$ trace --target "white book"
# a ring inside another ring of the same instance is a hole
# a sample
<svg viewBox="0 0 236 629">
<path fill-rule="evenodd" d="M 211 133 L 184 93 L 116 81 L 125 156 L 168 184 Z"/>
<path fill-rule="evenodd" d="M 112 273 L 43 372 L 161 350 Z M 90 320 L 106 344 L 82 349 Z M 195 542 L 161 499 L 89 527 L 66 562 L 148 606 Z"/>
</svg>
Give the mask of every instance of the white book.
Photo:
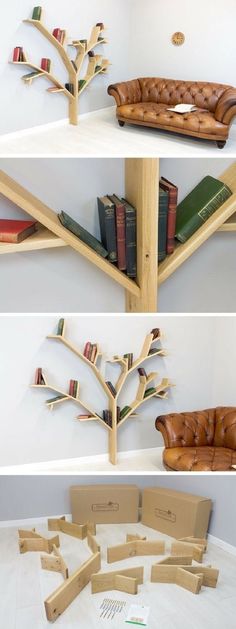
<svg viewBox="0 0 236 629">
<path fill-rule="evenodd" d="M 166 109 L 169 111 L 173 111 L 173 112 L 182 114 L 186 113 L 190 113 L 197 110 L 197 107 L 194 105 L 190 104 L 186 104 L 182 103 L 183 104 L 178 104 L 173 107 Z"/>
</svg>

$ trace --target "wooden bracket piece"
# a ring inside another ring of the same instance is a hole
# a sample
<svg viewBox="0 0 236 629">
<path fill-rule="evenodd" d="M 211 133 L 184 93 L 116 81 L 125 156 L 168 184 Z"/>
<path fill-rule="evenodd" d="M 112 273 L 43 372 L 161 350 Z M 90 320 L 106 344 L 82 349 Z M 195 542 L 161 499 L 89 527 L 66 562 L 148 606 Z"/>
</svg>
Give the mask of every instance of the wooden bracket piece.
<svg viewBox="0 0 236 629">
<path fill-rule="evenodd" d="M 151 582 L 166 583 L 171 583 L 176 584 L 190 591 L 195 594 L 199 593 L 202 585 L 210 587 L 216 587 L 219 571 L 216 569 L 209 566 L 166 565 L 160 564 L 153 565 L 151 571 Z"/>
<path fill-rule="evenodd" d="M 189 543 L 191 542 L 176 541 L 172 543 L 171 548 L 171 555 L 177 556 L 182 554 L 185 555 L 191 556 L 194 560 L 200 563 L 203 561 L 203 557 L 205 550 L 205 549 L 204 545 Z"/>
<path fill-rule="evenodd" d="M 71 523 L 66 521 L 65 516 L 64 516 L 60 518 L 58 518 L 48 519 L 48 530 L 53 531 L 59 531 L 66 534 L 79 539 L 83 540 L 87 535 L 87 525 L 85 524 L 80 525 L 78 524 Z"/>
<path fill-rule="evenodd" d="M 168 556 L 163 559 L 160 561 L 159 561 L 157 565 L 192 565 L 192 557 L 190 556 L 186 556 L 181 555 L 177 556 Z"/>
<path fill-rule="evenodd" d="M 94 536 L 88 531 L 87 532 L 87 541 L 88 545 L 91 550 L 93 554 L 100 552 L 100 545 L 98 545 L 96 540 Z"/>
<path fill-rule="evenodd" d="M 135 540 L 116 546 L 107 548 L 107 562 L 111 563 L 135 556 L 154 555 L 161 555 L 165 553 L 165 541 L 151 541 L 139 540 Z"/>
<path fill-rule="evenodd" d="M 45 603 L 46 616 L 49 621 L 55 621 L 65 610 L 79 594 L 85 586 L 89 583 L 92 575 L 101 569 L 101 555 L 99 553 L 93 555 L 75 572 L 58 588 L 46 599 Z"/>
<path fill-rule="evenodd" d="M 51 571 L 60 572 L 65 580 L 69 578 L 69 573 L 68 568 L 59 550 L 54 545 L 53 550 L 53 555 L 41 555 L 40 559 L 41 561 L 41 565 L 42 569 L 43 569 Z"/>
<path fill-rule="evenodd" d="M 191 537 L 184 537 L 179 539 L 178 541 L 183 542 L 194 544 L 196 544 L 204 547 L 204 553 L 207 549 L 207 539 L 203 538 L 198 538 L 190 536 Z"/>
<path fill-rule="evenodd" d="M 139 540 L 146 541 L 147 538 L 144 535 L 144 537 L 137 534 L 127 534 L 126 537 L 126 543 L 127 543 L 131 541 Z"/>
<path fill-rule="evenodd" d="M 28 552 L 37 551 L 45 552 L 49 554 L 53 552 L 53 547 L 60 547 L 60 541 L 58 535 L 50 539 L 47 539 L 40 535 L 35 532 L 35 530 L 28 531 L 20 529 L 18 530 L 19 538 L 19 547 L 20 553 L 24 553 Z"/>
<path fill-rule="evenodd" d="M 143 584 L 143 579 L 144 567 L 135 567 L 132 568 L 105 573 L 101 573 L 97 575 L 92 575 L 91 582 L 91 588 L 92 594 L 112 590 L 119 590 L 128 593 L 132 594 L 136 594 L 138 590 L 138 585 Z"/>
</svg>

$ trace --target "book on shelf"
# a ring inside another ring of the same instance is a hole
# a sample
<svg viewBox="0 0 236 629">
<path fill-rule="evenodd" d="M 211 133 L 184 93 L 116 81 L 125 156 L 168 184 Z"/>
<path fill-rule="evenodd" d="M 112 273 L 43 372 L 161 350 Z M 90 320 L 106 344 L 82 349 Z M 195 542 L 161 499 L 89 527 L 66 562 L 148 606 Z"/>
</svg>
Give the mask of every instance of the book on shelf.
<svg viewBox="0 0 236 629">
<path fill-rule="evenodd" d="M 91 414 L 86 413 L 84 414 L 79 414 L 79 419 L 88 419 L 94 416 Z"/>
<path fill-rule="evenodd" d="M 41 76 L 42 74 L 42 72 L 38 71 L 33 71 L 29 73 L 26 73 L 28 74 L 22 76 L 22 79 L 27 82 L 27 81 L 31 81 L 34 78 L 38 76 Z"/>
<path fill-rule="evenodd" d="M 58 401 L 63 399 L 67 399 L 67 396 L 66 395 L 62 395 L 60 394 L 55 397 L 51 398 L 47 400 L 46 399 L 46 404 L 52 404 Z"/>
<path fill-rule="evenodd" d="M 175 244 L 176 215 L 177 202 L 178 198 L 178 187 L 174 184 L 163 177 L 161 177 L 160 182 L 160 187 L 168 193 L 168 201 L 167 224 L 167 234 L 166 251 L 167 255 L 173 253 Z"/>
<path fill-rule="evenodd" d="M 77 72 L 78 69 L 76 64 L 74 60 L 71 60 L 71 62 L 76 72 Z"/>
<path fill-rule="evenodd" d="M 57 335 L 62 336 L 63 336 L 65 325 L 65 320 L 64 318 L 60 318 L 58 323 L 57 330 Z"/>
<path fill-rule="evenodd" d="M 15 243 L 17 244 L 23 241 L 30 236 L 36 231 L 36 227 L 37 221 L 29 221 L 9 219 L 0 219 L 0 242 L 11 243 Z"/>
<path fill-rule="evenodd" d="M 119 423 L 120 419 L 120 412 L 121 410 L 119 406 L 117 406 L 116 410 L 116 414 L 117 424 Z"/>
<path fill-rule="evenodd" d="M 90 58 L 95 56 L 95 54 L 93 50 L 92 50 L 88 52 L 88 55 Z"/>
<path fill-rule="evenodd" d="M 144 393 L 144 398 L 149 397 L 149 396 L 154 394 L 155 392 L 156 394 L 156 388 L 152 387 L 148 388 L 147 388 Z"/>
<path fill-rule="evenodd" d="M 88 359 L 89 359 L 89 356 L 91 348 L 91 342 L 89 341 L 87 342 L 86 343 L 84 349 L 83 355 Z"/>
<path fill-rule="evenodd" d="M 153 334 L 153 340 L 159 338 L 160 338 L 161 333 L 160 328 L 153 328 L 151 331 L 152 336 Z"/>
<path fill-rule="evenodd" d="M 102 414 L 103 419 L 108 426 L 112 427 L 112 413 L 111 411 L 106 409 L 107 410 L 103 410 L 103 416 Z"/>
<path fill-rule="evenodd" d="M 123 359 L 124 357 L 127 361 L 128 365 L 128 370 L 132 367 L 133 361 L 133 353 L 127 353 L 123 355 Z"/>
<path fill-rule="evenodd" d="M 65 87 L 67 90 L 68 91 L 73 95 L 74 95 L 74 87 L 73 83 L 65 83 Z"/>
<path fill-rule="evenodd" d="M 120 410 L 120 420 L 121 420 L 131 411 L 131 407 L 127 405 Z"/>
<path fill-rule="evenodd" d="M 101 239 L 103 245 L 108 252 L 108 260 L 111 262 L 117 262 L 117 249 L 116 230 L 116 226 L 115 205 L 109 196 L 105 196 L 103 197 L 98 197 L 97 199 L 99 220 Z"/>
<path fill-rule="evenodd" d="M 116 391 L 116 390 L 111 381 L 106 381 L 106 384 L 113 396 L 114 397 L 116 397 L 117 392 Z"/>
<path fill-rule="evenodd" d="M 54 28 L 53 33 L 52 33 L 55 38 L 61 45 L 63 45 L 65 40 L 66 35 L 66 31 L 63 29 L 58 28 Z"/>
<path fill-rule="evenodd" d="M 112 194 L 114 195 L 109 195 L 110 200 L 111 200 L 115 207 L 116 232 L 117 252 L 117 265 L 120 270 L 126 270 L 126 254 L 125 231 L 125 206 L 123 202 L 119 198 L 116 194 Z"/>
<path fill-rule="evenodd" d="M 66 213 L 63 210 L 58 216 L 61 223 L 64 227 L 70 231 L 85 244 L 90 247 L 100 255 L 106 259 L 108 255 L 108 252 L 103 246 L 101 242 L 99 241 L 91 234 L 72 218 Z"/>
<path fill-rule="evenodd" d="M 41 69 L 49 73 L 50 73 L 51 65 L 51 60 L 48 58 L 42 58 L 41 61 Z"/>
<path fill-rule="evenodd" d="M 156 348 L 151 348 L 148 353 L 148 357 L 150 354 L 150 356 L 156 354 L 161 351 L 160 349 Z"/>
<path fill-rule="evenodd" d="M 136 225 L 136 209 L 128 203 L 126 199 L 122 198 L 125 208 L 125 237 L 126 259 L 126 271 L 128 276 L 132 278 L 136 278 L 137 272 L 137 247 L 136 240 L 137 242 Z"/>
<path fill-rule="evenodd" d="M 100 27 L 101 32 L 102 31 L 106 28 L 105 27 L 103 22 L 98 22 L 97 24 L 96 22 L 96 27 Z"/>
<path fill-rule="evenodd" d="M 75 398 L 77 397 L 78 391 L 78 381 L 76 380 L 71 379 L 69 385 L 69 395 Z"/>
<path fill-rule="evenodd" d="M 35 374 L 35 385 L 43 385 L 45 384 L 45 380 L 42 372 L 42 368 L 37 368 Z"/>
<path fill-rule="evenodd" d="M 159 208 L 158 231 L 158 263 L 164 260 L 166 256 L 167 230 L 167 226 L 168 204 L 168 193 L 159 186 Z"/>
<path fill-rule="evenodd" d="M 181 202 L 177 207 L 176 232 L 176 238 L 182 243 L 186 242 L 215 212 L 232 194 L 232 192 L 228 186 L 219 180 L 211 176 L 205 176 L 200 182 Z"/>
<path fill-rule="evenodd" d="M 23 56 L 23 47 L 17 46 L 19 47 L 15 47 L 13 51 L 13 62 L 20 62 L 24 61 Z"/>
<path fill-rule="evenodd" d="M 80 92 L 84 86 L 87 82 L 87 80 L 85 79 L 80 79 L 78 82 L 78 91 Z"/>
<path fill-rule="evenodd" d="M 32 20 L 36 20 L 40 21 L 42 14 L 42 8 L 41 6 L 37 6 L 35 7 L 34 8 L 32 14 Z"/>
<path fill-rule="evenodd" d="M 147 378 L 147 374 L 145 369 L 141 367 L 140 368 L 139 366 L 138 371 L 140 377 L 144 377 Z"/>
<path fill-rule="evenodd" d="M 95 363 L 95 360 L 98 352 L 98 348 L 97 344 L 92 344 L 89 340 L 85 345 L 83 354 L 90 362 Z"/>
<path fill-rule="evenodd" d="M 95 66 L 95 68 L 94 73 L 98 73 L 102 68 L 102 66 L 100 65 L 99 65 Z"/>
</svg>

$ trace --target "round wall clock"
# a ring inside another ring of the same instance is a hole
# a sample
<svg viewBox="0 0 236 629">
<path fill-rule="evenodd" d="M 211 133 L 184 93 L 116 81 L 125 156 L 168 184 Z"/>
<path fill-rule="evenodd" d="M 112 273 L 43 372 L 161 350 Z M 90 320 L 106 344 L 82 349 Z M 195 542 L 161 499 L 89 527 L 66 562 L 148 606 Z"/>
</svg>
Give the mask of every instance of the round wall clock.
<svg viewBox="0 0 236 629">
<path fill-rule="evenodd" d="M 175 32 L 172 36 L 172 38 L 171 39 L 173 44 L 177 46 L 182 45 L 185 41 L 185 37 L 184 33 L 180 32 Z"/>
</svg>

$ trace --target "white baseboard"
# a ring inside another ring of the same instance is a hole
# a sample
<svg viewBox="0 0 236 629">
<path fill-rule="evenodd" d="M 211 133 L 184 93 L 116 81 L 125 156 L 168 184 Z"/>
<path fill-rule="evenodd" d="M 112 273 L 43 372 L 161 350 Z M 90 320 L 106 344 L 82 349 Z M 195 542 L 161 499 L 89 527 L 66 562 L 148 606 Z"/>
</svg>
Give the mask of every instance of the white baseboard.
<svg viewBox="0 0 236 629">
<path fill-rule="evenodd" d="M 69 125 L 68 118 L 58 120 L 25 129 L 14 131 L 0 136 L 0 142 L 6 140 L 6 141 L 11 140 L 19 139 L 26 136 L 39 133 L 44 133 L 45 131 L 49 131 L 55 128 L 59 128 L 64 126 Z M 79 120 L 84 120 L 97 113 L 101 113 L 109 109 L 115 109 L 115 106 L 110 106 L 96 110 L 94 110 L 79 115 Z"/>
<path fill-rule="evenodd" d="M 220 548 L 226 552 L 227 552 L 236 556 L 236 546 L 234 546 L 225 541 L 210 534 L 209 533 L 207 538 L 209 542 Z"/>
<path fill-rule="evenodd" d="M 104 452 L 104 454 L 82 457 L 41 462 L 0 467 L 0 474 L 3 475 L 27 474 L 31 473 L 38 474 L 46 474 L 51 472 L 56 473 L 58 467 L 58 471 L 64 474 L 73 474 L 73 471 L 67 470 L 66 469 L 77 465 L 79 466 L 84 465 L 91 466 L 91 471 L 86 470 L 86 474 L 93 473 L 93 466 L 102 463 L 108 462 L 108 454 Z M 118 460 L 128 460 L 128 459 L 147 455 L 156 455 L 158 458 L 162 456 L 163 447 L 157 447 L 155 448 L 150 448 L 138 450 L 133 450 L 118 452 Z M 65 468 L 62 470 L 59 468 Z M 105 474 L 107 472 L 101 472 Z M 116 466 L 114 466 L 115 471 Z"/>
</svg>

